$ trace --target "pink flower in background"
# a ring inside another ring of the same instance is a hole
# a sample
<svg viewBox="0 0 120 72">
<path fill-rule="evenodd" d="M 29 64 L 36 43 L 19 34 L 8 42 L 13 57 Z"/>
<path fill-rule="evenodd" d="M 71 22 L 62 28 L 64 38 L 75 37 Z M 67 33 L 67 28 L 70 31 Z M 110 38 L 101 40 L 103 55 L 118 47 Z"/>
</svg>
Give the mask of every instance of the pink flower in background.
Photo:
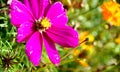
<svg viewBox="0 0 120 72">
<path fill-rule="evenodd" d="M 11 10 L 10 13 L 10 18 L 13 25 L 16 26 L 17 30 L 17 42 L 26 42 L 26 48 L 25 50 L 26 54 L 31 62 L 36 66 L 38 66 L 41 58 L 42 50 L 42 43 L 44 43 L 45 48 L 49 58 L 53 64 L 58 65 L 59 65 L 60 61 L 60 57 L 57 50 L 56 51 L 55 43 L 56 43 L 62 46 L 67 47 L 76 47 L 78 44 L 78 34 L 75 30 L 68 26 L 67 27 L 68 18 L 66 14 L 66 12 L 61 3 L 62 2 L 57 2 L 53 4 L 50 4 L 50 0 L 24 0 L 21 2 L 17 0 L 13 0 L 11 4 L 10 5 Z"/>
</svg>

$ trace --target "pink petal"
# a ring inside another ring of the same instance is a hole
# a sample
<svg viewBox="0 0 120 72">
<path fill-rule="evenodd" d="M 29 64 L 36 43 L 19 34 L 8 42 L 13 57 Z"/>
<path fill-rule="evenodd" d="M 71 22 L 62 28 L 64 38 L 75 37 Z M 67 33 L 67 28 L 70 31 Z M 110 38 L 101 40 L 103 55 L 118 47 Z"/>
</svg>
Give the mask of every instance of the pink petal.
<svg viewBox="0 0 120 72">
<path fill-rule="evenodd" d="M 79 40 L 78 39 L 78 35 L 77 31 L 76 31 L 72 28 L 68 26 L 53 26 L 46 31 L 46 32 L 53 41 L 61 45 L 61 46 L 68 47 L 76 47 L 78 44 Z"/>
<path fill-rule="evenodd" d="M 27 5 L 27 9 L 28 7 L 31 11 L 30 2 L 29 4 L 30 0 L 22 0 L 25 5 L 26 7 Z"/>
<path fill-rule="evenodd" d="M 31 22 L 26 22 L 22 24 L 21 24 L 19 28 L 18 28 L 17 41 L 18 42 L 22 42 L 28 39 L 35 31 L 34 24 Z"/>
<path fill-rule="evenodd" d="M 42 16 L 46 16 L 46 14 L 50 6 L 50 0 L 40 0 L 39 4 L 41 5 L 39 6 L 40 8 L 39 7 L 40 11 L 42 11 L 40 15 L 40 18 Z"/>
<path fill-rule="evenodd" d="M 19 27 L 21 23 L 23 23 L 27 21 L 33 21 L 34 19 L 33 20 L 33 15 L 32 14 L 28 8 L 26 8 L 26 6 L 17 0 L 13 0 L 11 4 L 10 5 L 11 10 L 10 11 L 10 16 L 11 18 L 10 19 L 13 25 L 17 27 Z"/>
<path fill-rule="evenodd" d="M 26 45 L 26 51 L 25 49 L 26 53 L 26 54 L 31 62 L 36 66 L 38 66 L 41 58 L 42 50 L 42 36 L 41 35 L 38 31 L 34 33 L 28 41 Z"/>
<path fill-rule="evenodd" d="M 24 4 L 28 7 L 32 9 L 31 10 L 33 13 L 36 19 L 37 19 L 43 16 L 43 14 L 45 11 L 45 10 L 48 6 L 49 4 L 50 6 L 50 0 L 23 0 Z"/>
<path fill-rule="evenodd" d="M 57 24 L 55 25 L 59 24 L 63 25 L 67 24 L 68 21 L 68 17 L 67 17 L 65 9 L 64 10 L 63 6 L 61 2 L 57 2 L 53 4 L 50 8 L 47 14 L 47 18 L 49 18 L 52 24 Z"/>
<path fill-rule="evenodd" d="M 51 60 L 51 62 L 57 66 L 59 65 L 60 61 L 60 57 L 57 50 L 56 49 L 54 42 L 44 33 L 43 34 L 43 38 L 44 44 L 46 48 L 46 50 L 50 60 Z"/>
</svg>

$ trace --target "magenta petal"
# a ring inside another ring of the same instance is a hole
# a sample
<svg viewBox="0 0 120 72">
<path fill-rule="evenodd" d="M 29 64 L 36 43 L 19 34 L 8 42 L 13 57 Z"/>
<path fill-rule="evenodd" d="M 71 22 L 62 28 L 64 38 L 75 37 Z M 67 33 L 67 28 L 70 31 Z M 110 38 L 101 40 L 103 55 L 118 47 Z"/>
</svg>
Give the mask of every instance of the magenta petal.
<svg viewBox="0 0 120 72">
<path fill-rule="evenodd" d="M 18 28 L 17 41 L 18 42 L 22 42 L 26 40 L 32 35 L 35 30 L 34 28 L 34 24 L 30 22 L 26 22 L 22 24 L 21 24 L 19 28 Z"/>
<path fill-rule="evenodd" d="M 25 5 L 26 7 L 27 5 L 27 9 L 28 7 L 31 11 L 30 2 L 29 4 L 30 0 L 22 0 Z"/>
<path fill-rule="evenodd" d="M 50 6 L 50 0 L 39 0 L 39 8 L 40 12 L 39 10 L 40 14 L 39 12 L 39 17 L 45 16 Z"/>
<path fill-rule="evenodd" d="M 11 10 L 10 11 L 10 19 L 13 25 L 17 27 L 19 27 L 21 23 L 23 23 L 27 21 L 31 21 L 35 20 L 31 18 L 33 18 L 32 14 L 28 8 L 26 8 L 26 6 L 20 2 L 16 0 L 13 0 L 11 4 L 10 5 Z"/>
<path fill-rule="evenodd" d="M 36 66 L 38 66 L 41 58 L 42 50 L 42 36 L 41 35 L 38 31 L 34 33 L 28 41 L 26 45 L 26 51 L 25 49 L 26 53 L 26 54 L 31 62 Z"/>
<path fill-rule="evenodd" d="M 34 15 L 36 19 L 38 19 L 39 9 L 39 3 L 38 5 L 39 1 L 40 0 L 29 0 L 30 7 L 32 12 L 33 12 L 33 16 Z"/>
<path fill-rule="evenodd" d="M 77 30 L 76 32 L 73 28 L 72 28 L 68 26 L 53 26 L 46 31 L 46 32 L 53 41 L 61 45 L 61 46 L 68 47 L 76 47 L 77 46 L 79 41 L 78 36 Z"/>
<path fill-rule="evenodd" d="M 31 8 L 31 10 L 33 13 L 36 19 L 37 19 L 43 16 L 43 13 L 46 11 L 44 11 L 46 7 L 50 4 L 50 0 L 23 0 L 24 4 L 29 8 Z"/>
<path fill-rule="evenodd" d="M 67 24 L 68 20 L 68 17 L 67 17 L 65 9 L 64 10 L 63 6 L 61 2 L 57 2 L 53 4 L 50 8 L 48 12 L 46 17 L 49 18 L 52 24 L 57 24 L 55 25 L 59 24 L 63 25 Z"/>
<path fill-rule="evenodd" d="M 44 44 L 46 48 L 46 50 L 50 60 L 51 60 L 51 62 L 57 66 L 59 65 L 60 61 L 60 57 L 57 50 L 56 49 L 56 48 L 53 41 L 44 33 L 43 34 L 43 38 Z"/>
</svg>

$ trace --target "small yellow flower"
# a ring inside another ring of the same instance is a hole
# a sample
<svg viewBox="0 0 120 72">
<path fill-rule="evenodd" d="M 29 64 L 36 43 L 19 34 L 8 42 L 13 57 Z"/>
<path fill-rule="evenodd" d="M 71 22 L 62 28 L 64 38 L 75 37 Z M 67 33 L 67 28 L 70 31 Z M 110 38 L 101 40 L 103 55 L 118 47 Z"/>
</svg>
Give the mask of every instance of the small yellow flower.
<svg viewBox="0 0 120 72">
<path fill-rule="evenodd" d="M 81 49 L 75 49 L 73 52 L 73 57 L 84 58 L 88 58 L 93 54 L 94 50 L 94 46 L 92 45 L 90 45 L 82 44 Z"/>
<path fill-rule="evenodd" d="M 83 31 L 85 32 L 81 32 L 79 36 L 80 42 L 81 43 L 82 41 L 83 43 L 79 46 L 81 46 L 81 49 L 75 49 L 73 52 L 73 57 L 76 58 L 77 57 L 76 61 L 81 65 L 84 67 L 88 67 L 89 66 L 86 60 L 89 58 L 90 58 L 94 51 L 94 46 L 91 44 L 94 40 L 94 36 L 87 31 Z M 89 44 L 88 44 L 84 42 L 83 41 L 86 39 L 86 38 L 90 39 L 87 41 L 91 43 Z"/>
<path fill-rule="evenodd" d="M 120 26 L 120 3 L 119 5 L 116 1 L 110 0 L 111 1 L 107 1 L 103 3 L 101 7 L 103 16 L 103 19 L 110 23 L 111 24 L 115 26 Z"/>
<path fill-rule="evenodd" d="M 118 44 L 120 44 L 120 35 L 119 37 L 115 39 L 115 42 Z"/>
</svg>

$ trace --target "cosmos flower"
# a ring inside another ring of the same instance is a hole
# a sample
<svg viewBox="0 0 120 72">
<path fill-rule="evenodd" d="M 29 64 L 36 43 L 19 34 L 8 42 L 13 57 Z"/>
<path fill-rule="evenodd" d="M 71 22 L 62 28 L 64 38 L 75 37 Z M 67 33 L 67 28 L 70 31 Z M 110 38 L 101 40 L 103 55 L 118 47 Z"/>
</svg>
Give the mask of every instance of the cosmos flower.
<svg viewBox="0 0 120 72">
<path fill-rule="evenodd" d="M 12 23 L 17 29 L 17 42 L 26 42 L 26 48 L 25 50 L 26 54 L 31 62 L 36 66 L 38 66 L 41 58 L 42 52 L 42 44 L 44 43 L 45 48 L 49 58 L 53 64 L 58 65 L 59 65 L 60 61 L 60 57 L 58 52 L 55 46 L 55 42 L 56 43 L 62 46 L 67 47 L 73 47 L 73 48 L 77 46 L 79 41 L 78 38 L 78 33 L 74 29 L 67 25 L 68 19 L 67 14 L 66 16 L 66 11 L 63 7 L 62 3 L 60 2 L 56 2 L 53 4 L 50 3 L 50 0 L 24 0 L 21 2 L 17 0 L 13 0 L 10 5 L 11 10 L 10 13 L 10 19 Z"/>
<path fill-rule="evenodd" d="M 101 6 L 103 18 L 105 20 L 111 24 L 115 26 L 120 26 L 120 4 L 119 4 L 115 1 L 112 0 L 104 2 Z"/>
</svg>

